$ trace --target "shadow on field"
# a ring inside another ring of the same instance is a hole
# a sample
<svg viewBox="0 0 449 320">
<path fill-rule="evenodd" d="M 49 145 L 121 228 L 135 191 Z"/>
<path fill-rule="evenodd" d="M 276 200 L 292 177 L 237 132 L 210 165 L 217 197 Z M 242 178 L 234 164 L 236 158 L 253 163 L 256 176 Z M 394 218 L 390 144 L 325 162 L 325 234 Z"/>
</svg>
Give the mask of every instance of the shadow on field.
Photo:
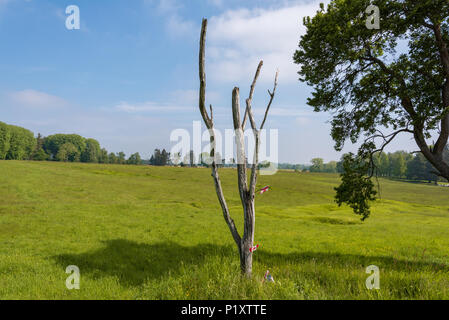
<svg viewBox="0 0 449 320">
<path fill-rule="evenodd" d="M 441 263 L 425 261 L 428 257 L 424 252 L 415 256 L 411 255 L 410 259 L 397 258 L 396 253 L 392 252 L 391 256 L 378 256 L 350 254 L 331 253 L 319 252 L 295 252 L 286 254 L 274 253 L 261 252 L 256 256 L 254 260 L 267 266 L 277 266 L 285 264 L 296 264 L 301 266 L 314 264 L 318 267 L 325 267 L 335 269 L 341 269 L 354 270 L 360 267 L 364 269 L 370 265 L 375 265 L 386 271 L 403 271 L 407 272 L 429 270 L 436 272 L 449 272 L 449 256 L 445 255 L 446 263 Z"/>
<path fill-rule="evenodd" d="M 179 245 L 173 242 L 150 244 L 140 243 L 122 239 L 105 241 L 105 247 L 95 251 L 78 254 L 64 254 L 53 257 L 64 269 L 69 265 L 75 265 L 79 267 L 82 274 L 88 274 L 92 279 L 108 276 L 118 277 L 122 286 L 139 286 L 149 279 L 157 279 L 169 275 L 175 275 L 179 273 L 182 265 L 187 268 L 195 266 L 201 266 L 205 261 L 205 257 L 232 257 L 238 262 L 237 249 L 233 246 L 219 246 L 211 244 L 201 244 L 192 247 Z M 352 254 L 346 254 L 315 252 L 271 253 L 259 249 L 254 256 L 255 263 L 270 268 L 275 267 L 281 269 L 285 265 L 297 265 L 302 267 L 303 271 L 315 269 L 340 269 L 353 270 L 366 267 L 372 264 L 377 265 L 381 270 L 410 272 L 426 270 L 437 272 L 449 272 L 449 264 L 426 262 L 425 253 L 411 258 L 411 260 L 397 259 L 394 253 L 390 256 L 367 256 Z"/>
<path fill-rule="evenodd" d="M 75 265 L 79 267 L 81 274 L 86 273 L 95 278 L 100 278 L 106 276 L 114 276 L 118 277 L 121 284 L 125 286 L 137 286 L 142 284 L 148 279 L 156 279 L 170 274 L 174 275 L 178 273 L 182 264 L 187 267 L 195 265 L 201 265 L 206 257 L 215 256 L 228 256 L 237 255 L 237 249 L 233 250 L 230 246 L 218 246 L 210 244 L 201 244 L 193 247 L 183 246 L 173 242 L 150 244 L 140 243 L 123 239 L 114 239 L 116 240 L 105 241 L 105 247 L 95 251 L 78 254 L 64 254 L 53 257 L 55 260 L 65 268 L 69 265 Z"/>
</svg>

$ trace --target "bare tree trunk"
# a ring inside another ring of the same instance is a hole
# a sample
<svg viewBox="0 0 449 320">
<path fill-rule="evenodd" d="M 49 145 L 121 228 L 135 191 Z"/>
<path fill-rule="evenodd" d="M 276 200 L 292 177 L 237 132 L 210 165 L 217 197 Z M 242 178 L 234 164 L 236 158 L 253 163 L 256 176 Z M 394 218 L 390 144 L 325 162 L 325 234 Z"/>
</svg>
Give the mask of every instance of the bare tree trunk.
<svg viewBox="0 0 449 320">
<path fill-rule="evenodd" d="M 240 255 L 240 259 L 241 269 L 244 274 L 251 277 L 252 269 L 252 256 L 251 249 L 254 245 L 255 216 L 254 199 L 252 199 L 247 199 L 244 216 L 245 216 L 245 221 L 244 234 L 242 239 Z"/>
<path fill-rule="evenodd" d="M 259 130 L 256 127 L 251 108 L 251 104 L 255 85 L 261 69 L 263 62 L 259 63 L 251 88 L 249 97 L 246 101 L 246 108 L 243 122 L 240 118 L 240 103 L 239 88 L 235 87 L 232 93 L 232 109 L 234 126 L 236 138 L 237 154 L 237 172 L 239 193 L 243 209 L 244 217 L 244 230 L 243 237 L 240 237 L 234 222 L 230 215 L 222 189 L 215 157 L 215 150 L 216 146 L 213 119 L 213 112 L 212 105 L 210 105 L 210 117 L 207 111 L 205 105 L 206 82 L 205 69 L 205 41 L 207 26 L 207 20 L 203 18 L 200 40 L 199 67 L 200 86 L 199 95 L 199 108 L 204 122 L 210 133 L 210 138 L 212 165 L 212 176 L 214 180 L 217 196 L 222 209 L 224 218 L 230 230 L 239 251 L 241 271 L 245 276 L 250 277 L 252 273 L 252 249 L 254 245 L 255 215 L 255 191 L 257 179 L 258 155 L 260 142 L 259 139 L 259 132 L 263 127 L 276 90 L 278 73 L 276 74 L 273 92 L 269 92 L 270 96 L 270 100 L 265 112 L 265 117 Z M 249 118 L 255 139 L 255 144 L 254 157 L 251 172 L 250 185 L 248 188 L 246 158 L 244 139 L 244 130 L 247 117 Z"/>
<path fill-rule="evenodd" d="M 240 103 L 239 90 L 236 86 L 233 91 L 232 96 L 232 108 L 235 133 L 237 160 L 237 167 L 239 192 L 244 213 L 244 233 L 239 247 L 241 270 L 246 276 L 251 276 L 252 268 L 252 254 L 250 250 L 253 246 L 254 238 L 254 226 L 255 220 L 254 203 L 254 199 L 249 197 L 247 182 L 247 177 L 246 158 L 244 140 L 244 134 L 240 119 Z"/>
</svg>

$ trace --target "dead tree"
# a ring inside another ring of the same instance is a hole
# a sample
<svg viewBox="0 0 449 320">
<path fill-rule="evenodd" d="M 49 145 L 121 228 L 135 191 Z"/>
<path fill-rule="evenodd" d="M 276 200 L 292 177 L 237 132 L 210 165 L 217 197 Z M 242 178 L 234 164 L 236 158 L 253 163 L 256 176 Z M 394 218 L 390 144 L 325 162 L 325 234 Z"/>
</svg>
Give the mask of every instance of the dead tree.
<svg viewBox="0 0 449 320">
<path fill-rule="evenodd" d="M 242 273 L 249 277 L 252 272 L 252 256 L 251 249 L 254 244 L 255 216 L 255 192 L 258 173 L 258 157 L 260 142 L 260 132 L 263 128 L 271 105 L 273 101 L 277 85 L 278 72 L 276 73 L 273 91 L 268 91 L 270 97 L 261 126 L 257 129 L 251 107 L 254 89 L 264 61 L 260 61 L 250 89 L 249 97 L 246 100 L 246 107 L 243 119 L 241 121 L 240 112 L 240 106 L 239 87 L 234 87 L 232 94 L 232 109 L 236 143 L 237 161 L 238 187 L 244 215 L 244 228 L 243 237 L 241 237 L 230 214 L 223 192 L 216 162 L 215 151 L 216 146 L 213 119 L 213 108 L 210 104 L 210 115 L 208 114 L 205 103 L 206 87 L 205 62 L 205 42 L 207 27 L 207 19 L 203 19 L 200 37 L 199 66 L 200 89 L 199 90 L 199 108 L 204 122 L 210 134 L 210 143 L 211 149 L 210 156 L 212 160 L 212 176 L 214 180 L 216 192 L 222 209 L 224 218 L 230 230 L 239 251 L 241 269 Z M 248 118 L 254 135 L 255 142 L 255 146 L 253 162 L 251 166 L 249 185 L 248 185 L 244 135 L 245 125 Z"/>
</svg>

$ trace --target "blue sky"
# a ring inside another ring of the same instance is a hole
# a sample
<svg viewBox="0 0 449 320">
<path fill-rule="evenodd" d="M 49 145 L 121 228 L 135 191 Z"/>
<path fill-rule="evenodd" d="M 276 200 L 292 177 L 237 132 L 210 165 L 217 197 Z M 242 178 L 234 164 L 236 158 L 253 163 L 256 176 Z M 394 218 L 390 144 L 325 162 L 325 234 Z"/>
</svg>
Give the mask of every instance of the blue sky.
<svg viewBox="0 0 449 320">
<path fill-rule="evenodd" d="M 264 66 L 256 90 L 253 107 L 260 122 L 268 97 L 266 90 L 271 89 L 275 71 L 279 69 L 279 86 L 266 127 L 279 129 L 279 158 L 281 162 L 306 163 L 315 157 L 323 157 L 326 161 L 339 159 L 341 154 L 334 151 L 330 136 L 329 115 L 313 113 L 306 103 L 311 89 L 297 80 L 298 66 L 292 63 L 292 56 L 304 29 L 301 23 L 303 15 L 314 15 L 320 1 L 226 0 L 70 0 L 0 0 L 0 90 L 0 121 L 23 126 L 38 134 L 75 133 L 94 138 L 110 151 L 123 151 L 128 155 L 137 151 L 146 159 L 156 147 L 169 149 L 174 145 L 169 141 L 171 131 L 180 127 L 192 131 L 192 121 L 201 120 L 197 105 L 198 75 L 198 44 L 201 19 L 206 16 L 209 20 L 206 55 L 207 87 L 207 102 L 214 105 L 217 128 L 232 128 L 231 93 L 234 86 L 240 87 L 243 103 L 259 60 L 264 59 Z M 67 5 L 76 5 L 80 8 L 81 30 L 67 30 L 65 26 Z M 401 138 L 390 149 L 414 150 L 414 144 L 407 138 Z M 355 150 L 349 144 L 344 151 Z"/>
</svg>

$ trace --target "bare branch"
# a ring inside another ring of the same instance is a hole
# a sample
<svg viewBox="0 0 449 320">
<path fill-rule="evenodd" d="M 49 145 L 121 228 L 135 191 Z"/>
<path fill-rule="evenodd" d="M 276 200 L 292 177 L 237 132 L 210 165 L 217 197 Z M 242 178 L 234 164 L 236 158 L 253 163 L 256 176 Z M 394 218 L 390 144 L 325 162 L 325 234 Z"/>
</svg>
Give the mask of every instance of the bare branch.
<svg viewBox="0 0 449 320">
<path fill-rule="evenodd" d="M 239 88 L 235 87 L 232 93 L 232 107 L 234 127 L 235 132 L 236 144 L 237 160 L 238 182 L 241 200 L 244 207 L 246 202 L 247 188 L 247 181 L 246 162 L 245 149 L 243 129 L 242 130 L 240 119 L 240 109 L 239 92 Z"/>
<path fill-rule="evenodd" d="M 414 132 L 407 127 L 408 128 L 401 129 L 390 134 L 385 136 L 383 133 L 378 130 L 379 134 L 369 137 L 364 141 L 373 140 L 373 142 L 375 138 L 380 137 L 384 140 L 384 142 L 381 146 L 381 147 L 373 151 L 369 154 L 370 160 L 369 158 L 370 162 L 371 169 L 370 178 L 373 177 L 374 173 L 377 168 L 375 164 L 374 163 L 374 155 L 379 152 L 382 153 L 386 146 L 393 141 L 396 136 L 401 132 L 414 133 Z"/>
<path fill-rule="evenodd" d="M 279 71 L 277 71 L 275 77 L 275 78 L 273 90 L 271 93 L 268 89 L 268 92 L 270 96 L 270 100 L 267 106 L 262 124 L 261 125 L 260 129 L 263 129 L 265 123 L 267 118 L 268 113 L 275 95 L 276 90 L 278 81 L 278 77 Z"/>
<path fill-rule="evenodd" d="M 407 128 L 401 129 L 388 135 L 384 135 L 381 131 L 377 129 L 376 132 L 378 132 L 378 134 L 373 135 L 367 138 L 365 141 L 369 140 L 373 140 L 377 138 L 382 138 L 386 143 L 392 136 L 396 136 L 399 133 L 403 132 L 414 133 L 414 131 L 410 129 L 408 124 L 406 127 Z"/>
<path fill-rule="evenodd" d="M 373 152 L 374 153 L 379 152 L 383 152 L 384 148 L 390 143 L 394 140 L 394 139 L 399 133 L 404 132 L 413 133 L 413 131 L 412 131 L 407 128 L 396 131 L 390 135 L 384 136 L 385 141 L 383 145 L 378 149 Z"/>
<path fill-rule="evenodd" d="M 249 195 L 250 199 L 253 199 L 255 195 L 255 191 L 257 179 L 257 170 L 259 159 L 258 157 L 260 144 L 260 132 L 255 129 L 254 128 L 255 142 L 255 148 L 253 162 L 251 169 L 251 173 L 249 191 Z"/>
<path fill-rule="evenodd" d="M 210 104 L 210 120 L 213 126 L 213 111 L 212 104 Z"/>
<path fill-rule="evenodd" d="M 241 238 L 238 232 L 233 219 L 231 218 L 229 210 L 222 190 L 220 178 L 218 173 L 218 169 L 215 160 L 212 165 L 212 176 L 214 179 L 215 187 L 218 199 L 220 203 L 223 213 L 224 218 L 229 228 L 235 242 L 239 247 L 241 244 Z"/>
<path fill-rule="evenodd" d="M 213 127 L 213 112 L 212 105 L 210 105 L 210 119 L 207 113 L 205 105 L 206 82 L 205 69 L 205 41 L 207 26 L 207 19 L 203 19 L 200 40 L 199 67 L 200 88 L 199 99 L 199 108 L 204 122 L 210 133 L 211 155 L 213 155 L 212 168 L 212 178 L 213 176 L 217 196 L 223 213 L 224 218 L 239 249 L 241 245 L 241 239 L 234 222 L 230 215 L 229 209 L 226 202 L 223 192 L 216 162 L 215 161 L 215 150 L 216 146 L 215 135 Z"/>
<path fill-rule="evenodd" d="M 199 76 L 200 80 L 199 99 L 199 106 L 200 112 L 207 128 L 210 129 L 212 128 L 212 124 L 211 120 L 208 115 L 205 104 L 206 83 L 205 66 L 205 40 L 207 29 L 207 19 L 203 19 L 200 37 L 200 41 L 199 64 Z"/>
<path fill-rule="evenodd" d="M 270 100 L 267 106 L 262 124 L 261 125 L 259 131 L 257 130 L 251 108 L 251 103 L 247 104 L 247 108 L 251 123 L 255 139 L 255 148 L 253 162 L 251 170 L 251 176 L 250 181 L 249 194 L 250 198 L 254 198 L 257 179 L 257 168 L 259 161 L 258 154 L 259 156 L 260 138 L 260 130 L 262 130 L 266 121 L 269 110 L 274 98 L 277 86 L 278 74 L 277 70 L 275 77 L 273 92 L 268 91 L 270 96 Z"/>
<path fill-rule="evenodd" d="M 242 124 L 242 129 L 245 130 L 245 127 L 248 114 L 250 107 L 251 109 L 252 98 L 253 100 L 253 95 L 255 88 L 256 83 L 260 73 L 261 69 L 263 65 L 263 61 L 261 60 L 257 68 L 253 81 L 251 85 L 250 92 L 248 99 L 246 101 L 246 108 Z M 255 126 L 255 124 L 254 122 L 250 123 Z"/>
</svg>

